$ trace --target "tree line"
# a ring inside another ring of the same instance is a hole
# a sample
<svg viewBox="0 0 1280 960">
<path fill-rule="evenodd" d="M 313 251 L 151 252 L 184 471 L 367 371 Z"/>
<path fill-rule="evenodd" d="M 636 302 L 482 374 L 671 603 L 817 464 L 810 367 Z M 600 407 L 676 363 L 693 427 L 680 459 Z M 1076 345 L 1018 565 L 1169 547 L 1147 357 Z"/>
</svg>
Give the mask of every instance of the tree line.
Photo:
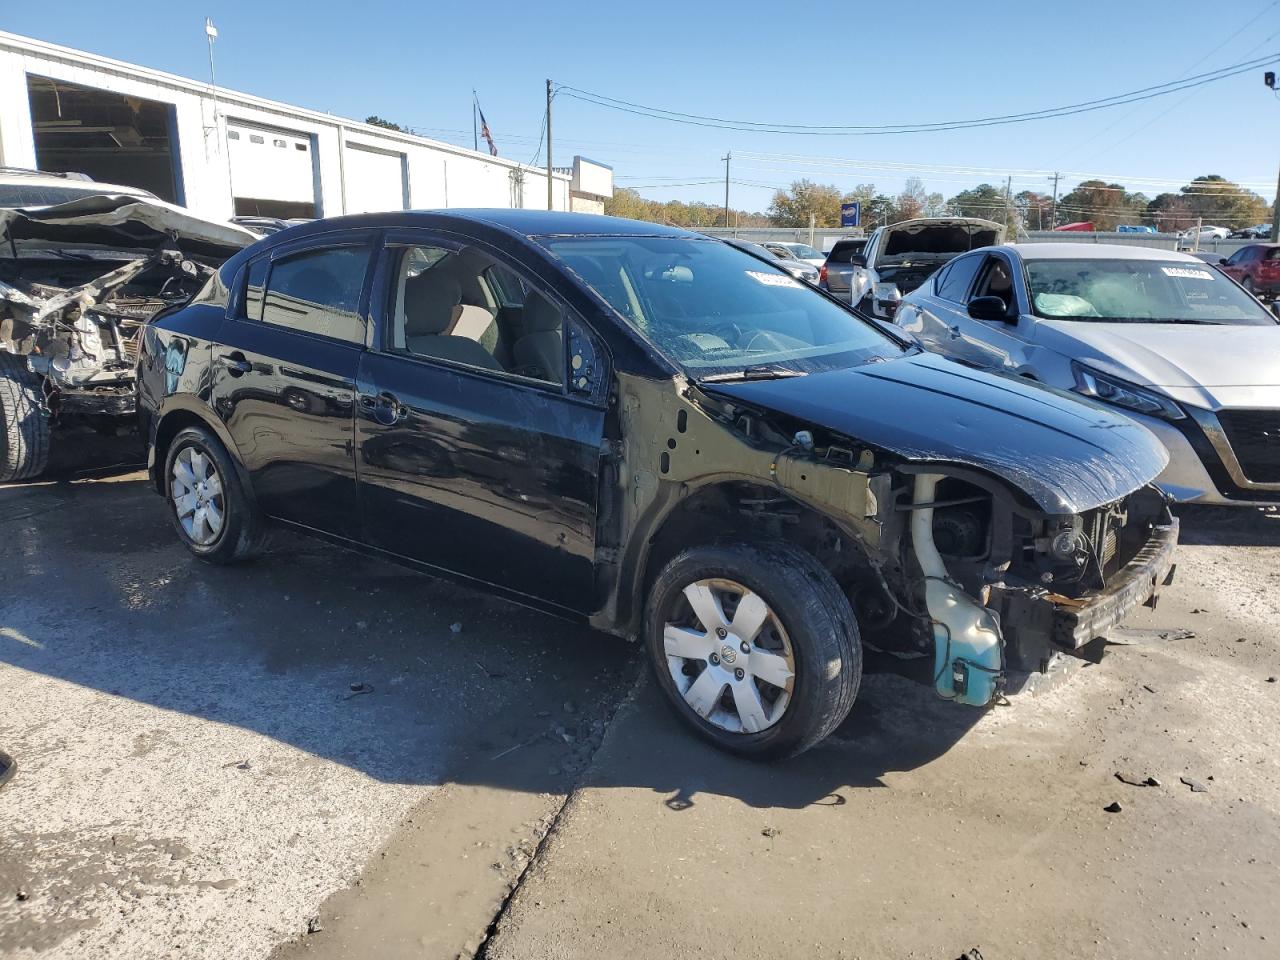
<svg viewBox="0 0 1280 960">
<path fill-rule="evenodd" d="M 1242 228 L 1271 221 L 1272 207 L 1263 197 L 1221 176 L 1214 174 L 1197 177 L 1174 192 L 1162 192 L 1153 197 L 1118 184 L 1088 179 L 1057 198 L 1056 211 L 1051 193 L 1031 190 L 1012 191 L 986 182 L 949 196 L 927 190 L 922 178 L 910 177 L 897 194 L 886 194 L 869 182 L 849 190 L 804 179 L 794 181 L 788 189 L 776 191 L 766 212 L 729 209 L 728 225 L 746 227 L 769 226 L 807 228 L 811 221 L 818 228 L 839 227 L 841 203 L 860 201 L 863 229 L 917 218 L 949 215 L 975 217 L 1003 223 L 1013 236 L 1019 231 L 1042 230 L 1077 222 L 1090 222 L 1099 231 L 1110 231 L 1121 225 L 1149 225 L 1162 232 L 1174 232 L 1200 224 Z M 635 189 L 621 187 L 605 205 L 606 214 L 689 228 L 726 226 L 724 206 L 714 203 L 654 200 L 642 197 Z"/>
<path fill-rule="evenodd" d="M 1026 190 L 1013 193 L 1006 187 L 983 183 L 944 199 L 942 194 L 928 192 L 921 178 L 910 177 L 896 196 L 883 194 L 872 184 L 860 184 L 850 191 L 801 180 L 775 193 L 767 212 L 770 226 L 807 227 L 812 213 L 816 227 L 838 227 L 842 202 L 860 201 L 864 228 L 921 217 L 947 215 L 977 217 L 1003 223 L 1010 231 L 1047 229 L 1077 222 L 1090 222 L 1099 231 L 1115 230 L 1118 225 L 1149 225 L 1162 232 L 1174 232 L 1200 223 L 1240 228 L 1271 221 L 1272 207 L 1263 197 L 1217 174 L 1196 177 L 1176 192 L 1164 192 L 1150 198 L 1141 192 L 1130 192 L 1124 185 L 1088 179 L 1054 201 L 1050 193 Z"/>
</svg>

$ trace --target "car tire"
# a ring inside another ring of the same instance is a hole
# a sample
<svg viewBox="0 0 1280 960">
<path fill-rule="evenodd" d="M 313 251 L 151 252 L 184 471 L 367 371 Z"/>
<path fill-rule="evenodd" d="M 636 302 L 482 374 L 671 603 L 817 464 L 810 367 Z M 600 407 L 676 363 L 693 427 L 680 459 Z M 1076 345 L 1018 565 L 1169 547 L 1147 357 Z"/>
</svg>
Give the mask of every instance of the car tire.
<svg viewBox="0 0 1280 960">
<path fill-rule="evenodd" d="M 42 405 L 41 379 L 29 369 L 25 357 L 0 351 L 0 482 L 23 481 L 39 477 L 46 470 L 49 455 L 51 428 L 48 416 Z"/>
<path fill-rule="evenodd" d="M 804 550 L 786 543 L 755 544 L 728 542 L 688 549 L 669 562 L 652 585 L 645 615 L 645 645 L 658 683 L 684 722 L 720 749 L 756 759 L 778 759 L 798 755 L 821 741 L 841 723 L 852 708 L 861 678 L 862 652 L 858 628 L 850 603 L 828 571 Z"/>
<path fill-rule="evenodd" d="M 260 552 L 264 539 L 264 523 L 255 505 L 245 491 L 236 468 L 222 443 L 204 427 L 189 427 L 180 431 L 171 442 L 165 462 L 164 490 L 172 521 L 183 543 L 192 554 L 206 562 L 224 564 L 248 559 Z"/>
<path fill-rule="evenodd" d="M 1253 282 L 1251 278 L 1245 275 L 1240 282 L 1241 285 L 1245 291 L 1251 294 L 1255 294 Z"/>
</svg>

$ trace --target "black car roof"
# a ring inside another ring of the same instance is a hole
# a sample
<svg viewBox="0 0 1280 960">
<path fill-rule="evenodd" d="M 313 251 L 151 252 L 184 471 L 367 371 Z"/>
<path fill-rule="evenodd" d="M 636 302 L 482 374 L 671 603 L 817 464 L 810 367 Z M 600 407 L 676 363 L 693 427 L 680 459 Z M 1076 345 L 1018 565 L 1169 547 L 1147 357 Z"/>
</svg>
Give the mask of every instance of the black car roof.
<svg viewBox="0 0 1280 960">
<path fill-rule="evenodd" d="M 289 228 L 286 232 L 288 239 L 297 239 L 311 234 L 346 229 L 421 226 L 447 227 L 449 222 L 496 227 L 527 237 L 576 235 L 587 236 L 654 236 L 695 239 L 708 239 L 700 235 L 679 228 L 641 221 L 599 215 L 553 211 L 494 208 L 452 208 L 436 210 L 413 210 L 349 215 L 322 219 Z"/>
</svg>

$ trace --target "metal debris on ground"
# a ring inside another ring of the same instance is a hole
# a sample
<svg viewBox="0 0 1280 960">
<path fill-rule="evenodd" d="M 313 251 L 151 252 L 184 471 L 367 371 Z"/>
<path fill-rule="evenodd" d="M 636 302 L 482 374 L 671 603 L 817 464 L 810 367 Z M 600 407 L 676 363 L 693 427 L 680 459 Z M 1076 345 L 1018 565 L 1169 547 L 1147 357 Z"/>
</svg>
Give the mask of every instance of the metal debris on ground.
<svg viewBox="0 0 1280 960">
<path fill-rule="evenodd" d="M 1140 776 L 1131 772 L 1125 771 L 1117 771 L 1114 775 L 1117 779 L 1124 783 L 1135 786 L 1160 786 L 1160 782 L 1155 777 L 1149 776 Z"/>
<path fill-rule="evenodd" d="M 1192 792 L 1207 792 L 1208 788 L 1202 782 L 1186 776 L 1181 776 L 1180 781 L 1191 789 Z"/>
<path fill-rule="evenodd" d="M 373 692 L 373 688 L 370 684 L 361 682 L 349 684 L 351 692 L 342 699 L 348 700 L 360 695 L 367 694 Z"/>
<path fill-rule="evenodd" d="M 770 838 L 778 836 L 781 831 L 777 828 L 770 826 L 765 828 L 761 832 L 762 836 Z"/>
</svg>

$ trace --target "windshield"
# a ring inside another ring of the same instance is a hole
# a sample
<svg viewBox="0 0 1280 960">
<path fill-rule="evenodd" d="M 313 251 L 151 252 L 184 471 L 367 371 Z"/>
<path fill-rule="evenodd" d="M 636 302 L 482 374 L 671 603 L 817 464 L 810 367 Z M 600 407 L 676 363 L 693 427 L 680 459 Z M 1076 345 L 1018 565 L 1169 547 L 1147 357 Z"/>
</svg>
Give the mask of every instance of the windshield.
<svg viewBox="0 0 1280 960">
<path fill-rule="evenodd" d="M 1082 259 L 1078 260 L 1027 260 L 1026 267 L 1029 289 L 1036 314 L 1047 318 L 1117 322 L 1170 322 L 1249 325 L 1271 325 L 1276 322 L 1262 306 L 1229 279 L 1211 267 L 1180 261 Z"/>
<path fill-rule="evenodd" d="M 805 373 L 850 366 L 902 354 L 903 348 L 894 340 L 787 273 L 718 241 L 683 238 L 607 237 L 553 238 L 542 239 L 543 246 L 568 266 L 626 321 L 693 377 L 772 368 L 780 372 Z"/>
<path fill-rule="evenodd" d="M 0 188 L 0 208 L 21 208 L 51 206 L 90 196 L 107 195 L 135 195 L 147 197 L 153 196 L 142 191 L 107 187 L 99 184 L 90 184 L 83 186 L 52 185 L 29 183 L 1 183 Z"/>
<path fill-rule="evenodd" d="M 823 255 L 819 251 L 808 245 L 800 243 L 783 244 L 784 249 L 788 250 L 791 256 L 797 259 L 822 259 Z"/>
</svg>

